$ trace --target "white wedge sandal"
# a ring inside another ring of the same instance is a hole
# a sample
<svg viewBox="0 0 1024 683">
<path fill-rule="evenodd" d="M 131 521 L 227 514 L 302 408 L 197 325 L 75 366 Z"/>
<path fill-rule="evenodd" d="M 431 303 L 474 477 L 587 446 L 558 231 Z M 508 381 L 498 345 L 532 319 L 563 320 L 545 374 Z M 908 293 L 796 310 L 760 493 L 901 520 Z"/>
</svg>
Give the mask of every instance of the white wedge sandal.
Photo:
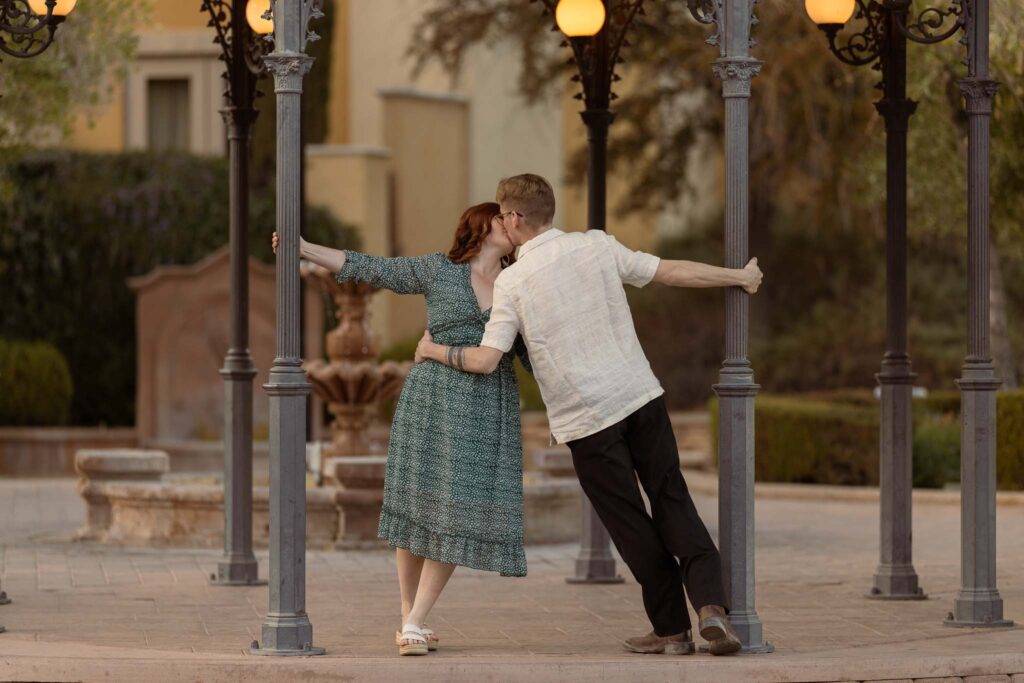
<svg viewBox="0 0 1024 683">
<path fill-rule="evenodd" d="M 404 624 L 398 639 L 399 654 L 402 656 L 408 656 L 424 655 L 428 654 L 428 642 L 426 636 L 421 628 L 414 624 Z M 409 641 L 405 644 L 401 644 L 402 640 Z"/>
<path fill-rule="evenodd" d="M 428 649 L 431 653 L 437 650 L 439 645 L 439 641 L 435 634 L 435 632 L 425 626 L 420 627 L 420 632 L 427 638 Z M 395 641 L 396 645 L 399 644 L 402 639 L 402 633 L 396 630 L 395 635 Z"/>
</svg>

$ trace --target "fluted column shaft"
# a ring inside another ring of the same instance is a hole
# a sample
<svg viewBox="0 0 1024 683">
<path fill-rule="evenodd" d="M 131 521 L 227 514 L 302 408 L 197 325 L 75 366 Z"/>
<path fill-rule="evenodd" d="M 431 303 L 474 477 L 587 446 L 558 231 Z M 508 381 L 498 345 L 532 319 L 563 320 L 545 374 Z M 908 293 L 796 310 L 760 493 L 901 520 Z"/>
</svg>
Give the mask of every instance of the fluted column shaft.
<svg viewBox="0 0 1024 683">
<path fill-rule="evenodd" d="M 310 389 L 300 356 L 300 303 L 299 243 L 301 214 L 301 141 L 300 124 L 302 83 L 314 60 L 304 53 L 309 19 L 320 14 L 316 0 L 274 0 L 273 5 L 275 51 L 264 59 L 274 77 L 277 102 L 277 177 L 276 200 L 278 237 L 276 295 L 276 355 L 266 388 L 270 401 L 270 606 L 262 628 L 263 644 L 252 653 L 286 655 L 323 654 L 323 650 L 312 646 L 312 626 L 305 609 L 305 561 L 306 505 L 305 474 L 306 404 Z"/>
<path fill-rule="evenodd" d="M 879 561 L 868 598 L 905 600 L 924 598 L 912 560 L 912 387 L 914 379 L 907 344 L 908 295 L 907 290 L 907 136 L 910 118 L 917 106 L 906 95 L 907 40 L 900 29 L 896 9 L 886 13 L 885 37 L 880 56 L 884 87 L 883 98 L 875 105 L 885 122 L 887 151 L 886 164 L 886 348 L 877 379 L 881 392 L 879 469 L 880 491 L 880 526 Z"/>
<path fill-rule="evenodd" d="M 968 77 L 960 81 L 968 118 L 968 347 L 961 377 L 957 383 L 961 393 L 961 588 L 954 601 L 954 609 L 947 623 L 954 626 L 1010 626 L 1012 622 L 1003 618 L 1003 602 L 997 588 L 996 566 L 996 391 L 1000 383 L 990 356 L 989 319 L 989 168 L 990 120 L 997 83 L 988 77 L 988 3 L 984 0 L 975 0 L 970 4 L 968 24 L 969 66 Z"/>
<path fill-rule="evenodd" d="M 754 439 L 755 417 L 755 397 L 760 387 L 754 381 L 752 368 L 748 359 L 749 319 L 749 296 L 740 287 L 726 289 L 726 337 L 725 358 L 714 390 L 719 397 L 719 541 L 723 565 L 725 590 L 730 604 L 730 618 L 740 636 L 744 652 L 769 652 L 773 648 L 764 641 L 763 628 L 755 608 Z M 749 204 L 749 102 L 752 78 L 761 70 L 761 61 L 750 57 L 750 29 L 753 6 L 751 0 L 725 0 L 718 17 L 722 55 L 713 65 L 714 72 L 721 79 L 725 113 L 725 266 L 742 269 L 748 260 Z"/>
</svg>

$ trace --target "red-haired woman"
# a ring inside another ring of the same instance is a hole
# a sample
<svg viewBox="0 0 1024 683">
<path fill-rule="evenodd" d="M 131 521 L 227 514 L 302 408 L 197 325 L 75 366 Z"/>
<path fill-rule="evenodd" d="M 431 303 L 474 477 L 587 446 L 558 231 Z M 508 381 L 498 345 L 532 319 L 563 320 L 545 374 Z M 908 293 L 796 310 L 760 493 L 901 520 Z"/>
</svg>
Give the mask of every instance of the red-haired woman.
<svg viewBox="0 0 1024 683">
<path fill-rule="evenodd" d="M 523 547 L 522 462 L 518 388 L 510 352 L 492 376 L 462 372 L 439 363 L 415 364 L 405 383 L 393 419 L 378 536 L 396 548 L 402 611 L 402 631 L 395 636 L 401 654 L 424 654 L 437 647 L 437 637 L 422 624 L 457 565 L 498 572 L 504 576 L 524 576 L 527 570 Z M 514 249 L 501 223 L 497 203 L 484 203 L 468 208 L 460 218 L 451 251 L 416 257 L 382 258 L 351 251 L 340 251 L 300 241 L 300 256 L 336 272 L 338 281 L 357 280 L 399 293 L 425 295 L 429 330 L 436 341 L 453 347 L 478 346 L 490 313 L 494 282 L 504 268 L 514 260 Z M 520 339 L 516 350 L 525 361 L 525 350 Z"/>
</svg>

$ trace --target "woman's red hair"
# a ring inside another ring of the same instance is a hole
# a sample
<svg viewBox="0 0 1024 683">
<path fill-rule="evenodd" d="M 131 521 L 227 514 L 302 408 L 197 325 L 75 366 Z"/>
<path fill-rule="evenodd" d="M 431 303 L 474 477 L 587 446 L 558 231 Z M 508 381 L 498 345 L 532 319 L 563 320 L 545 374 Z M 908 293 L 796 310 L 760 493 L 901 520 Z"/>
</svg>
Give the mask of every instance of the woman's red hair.
<svg viewBox="0 0 1024 683">
<path fill-rule="evenodd" d="M 478 254 L 486 237 L 490 233 L 492 219 L 500 214 L 500 205 L 493 202 L 485 202 L 468 208 L 462 215 L 457 226 L 453 245 L 448 254 L 448 258 L 455 264 L 465 263 Z M 502 260 L 506 267 L 516 260 L 513 252 Z"/>
</svg>

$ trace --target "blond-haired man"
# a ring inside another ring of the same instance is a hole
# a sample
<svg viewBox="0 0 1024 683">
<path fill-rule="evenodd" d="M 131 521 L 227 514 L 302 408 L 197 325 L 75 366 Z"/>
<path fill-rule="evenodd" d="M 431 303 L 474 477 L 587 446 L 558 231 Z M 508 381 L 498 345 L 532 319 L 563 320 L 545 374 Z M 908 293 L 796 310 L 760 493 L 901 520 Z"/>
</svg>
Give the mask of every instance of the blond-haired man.
<svg viewBox="0 0 1024 683">
<path fill-rule="evenodd" d="M 480 347 L 454 349 L 433 343 L 428 331 L 417 350 L 417 361 L 432 360 L 470 372 L 490 374 L 521 333 L 525 341 L 547 410 L 552 436 L 569 446 L 581 485 L 642 589 L 644 605 L 654 630 L 648 635 L 624 640 L 625 647 L 634 652 L 688 654 L 695 651 L 683 588 L 700 617 L 700 635 L 709 642 L 713 655 L 737 653 L 742 644 L 728 620 L 719 553 L 695 508 L 679 468 L 677 446 L 662 395 L 664 391 L 654 375 L 637 338 L 622 284 L 640 287 L 652 282 L 681 287 L 738 286 L 753 294 L 763 278 L 755 258 L 739 270 L 686 261 L 671 261 L 628 249 L 602 230 L 566 233 L 552 227 L 556 201 L 550 184 L 541 176 L 525 174 L 502 180 L 497 191 L 503 225 L 513 244 L 520 247 L 518 261 L 500 274 L 495 284 L 492 311 Z M 638 477 L 652 505 L 648 515 L 637 483 Z"/>
</svg>

